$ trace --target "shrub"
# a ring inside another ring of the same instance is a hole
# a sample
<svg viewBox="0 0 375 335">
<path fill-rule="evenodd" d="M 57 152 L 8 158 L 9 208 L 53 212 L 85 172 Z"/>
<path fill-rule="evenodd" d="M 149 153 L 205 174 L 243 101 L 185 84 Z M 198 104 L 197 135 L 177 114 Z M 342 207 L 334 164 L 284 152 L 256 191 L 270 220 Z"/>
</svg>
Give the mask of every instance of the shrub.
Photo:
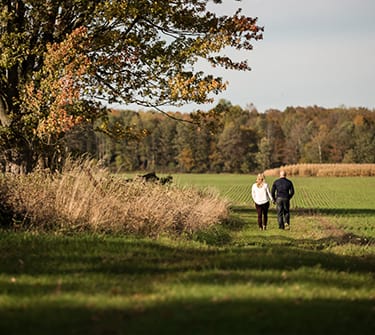
<svg viewBox="0 0 375 335">
<path fill-rule="evenodd" d="M 25 175 L 8 175 L 0 179 L 0 198 L 2 205 L 0 209 L 0 219 L 6 217 L 10 226 L 40 230 L 53 230 L 61 232 L 75 232 L 82 231 L 141 234 L 147 236 L 155 236 L 166 233 L 180 234 L 185 233 L 189 234 L 202 229 L 206 229 L 228 216 L 228 204 L 216 193 L 189 188 L 181 189 L 174 185 L 162 185 L 158 183 L 152 183 L 141 180 L 126 181 L 117 176 L 113 176 L 90 161 L 73 162 L 69 160 L 61 173 L 56 174 L 40 171 Z"/>
</svg>

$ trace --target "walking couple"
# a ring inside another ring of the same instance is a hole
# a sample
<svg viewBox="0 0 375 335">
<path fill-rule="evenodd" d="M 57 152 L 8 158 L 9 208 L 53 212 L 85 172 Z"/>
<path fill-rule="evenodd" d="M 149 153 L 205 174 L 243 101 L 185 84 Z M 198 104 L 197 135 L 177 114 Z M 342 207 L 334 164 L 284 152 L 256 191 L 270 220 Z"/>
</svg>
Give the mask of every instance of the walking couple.
<svg viewBox="0 0 375 335">
<path fill-rule="evenodd" d="M 290 200 L 294 194 L 294 187 L 292 182 L 286 178 L 286 172 L 283 170 L 280 171 L 280 178 L 274 181 L 270 192 L 268 185 L 265 181 L 265 178 L 263 174 L 258 174 L 256 181 L 252 186 L 252 196 L 257 212 L 259 229 L 266 231 L 268 219 L 268 212 L 271 200 L 275 204 L 276 202 L 278 224 L 280 229 L 289 228 L 290 222 Z"/>
</svg>

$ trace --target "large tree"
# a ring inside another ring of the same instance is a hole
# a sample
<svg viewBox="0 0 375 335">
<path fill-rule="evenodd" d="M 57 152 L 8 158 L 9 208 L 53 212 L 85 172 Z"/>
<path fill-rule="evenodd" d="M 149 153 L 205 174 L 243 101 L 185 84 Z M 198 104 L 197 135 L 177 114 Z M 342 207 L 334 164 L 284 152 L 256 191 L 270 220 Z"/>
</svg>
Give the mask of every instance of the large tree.
<svg viewBox="0 0 375 335">
<path fill-rule="evenodd" d="M 195 70 L 194 65 L 203 58 L 213 66 L 222 66 L 229 69 L 249 70 L 246 60 L 236 61 L 224 54 L 228 48 L 252 50 L 252 42 L 262 38 L 262 28 L 257 25 L 257 19 L 243 16 L 240 10 L 229 16 L 218 16 L 213 9 L 221 4 L 221 0 L 60 0 L 0 0 L 0 50 L 0 142 L 3 165 L 10 169 L 29 171 L 39 162 L 48 166 L 61 154 L 64 135 L 72 128 L 83 122 L 93 121 L 103 115 L 101 107 L 114 102 L 125 104 L 135 103 L 142 106 L 158 108 L 164 105 L 177 105 L 191 102 L 204 103 L 210 100 L 212 93 L 217 94 L 226 89 L 226 83 L 220 78 Z M 105 132 L 106 123 L 102 123 Z"/>
</svg>

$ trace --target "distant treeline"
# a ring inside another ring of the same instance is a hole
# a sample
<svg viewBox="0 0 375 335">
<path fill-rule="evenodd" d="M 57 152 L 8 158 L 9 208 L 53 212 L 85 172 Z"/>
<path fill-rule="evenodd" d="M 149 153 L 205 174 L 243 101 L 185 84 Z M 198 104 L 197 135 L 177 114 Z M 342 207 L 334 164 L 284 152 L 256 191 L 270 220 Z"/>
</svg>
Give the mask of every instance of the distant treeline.
<svg viewBox="0 0 375 335">
<path fill-rule="evenodd" d="M 141 112 L 116 110 L 111 113 L 104 129 L 111 129 L 112 135 L 118 132 L 119 136 L 108 137 L 102 133 L 86 131 L 84 141 L 78 139 L 82 139 L 83 132 L 78 136 L 72 136 L 71 146 L 77 151 L 87 151 L 102 161 L 107 166 L 116 171 L 138 171 L 143 170 L 165 172 L 215 172 L 250 173 L 292 164 L 309 163 L 375 163 L 375 111 L 364 108 L 351 108 L 341 107 L 329 109 L 317 106 L 305 107 L 289 107 L 282 111 L 272 109 L 260 114 L 252 105 L 244 109 L 227 101 L 221 101 L 212 111 L 217 117 L 211 122 L 202 123 L 198 126 L 193 124 L 175 119 L 191 120 L 189 114 L 169 113 L 169 117 L 162 114 L 149 111 Z"/>
</svg>

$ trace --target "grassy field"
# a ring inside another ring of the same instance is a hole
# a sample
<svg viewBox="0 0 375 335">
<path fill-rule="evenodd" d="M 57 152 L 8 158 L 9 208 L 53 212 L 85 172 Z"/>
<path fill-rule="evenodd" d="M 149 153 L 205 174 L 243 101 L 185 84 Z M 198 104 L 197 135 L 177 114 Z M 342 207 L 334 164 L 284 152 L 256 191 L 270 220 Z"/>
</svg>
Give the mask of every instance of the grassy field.
<svg viewBox="0 0 375 335">
<path fill-rule="evenodd" d="M 295 196 L 291 205 L 295 208 L 304 208 L 338 210 L 338 214 L 341 210 L 360 209 L 375 209 L 375 177 L 347 177 L 343 178 L 329 177 L 293 177 L 292 180 L 296 190 Z M 174 181 L 180 185 L 195 185 L 201 187 L 213 187 L 219 190 L 221 194 L 230 200 L 236 205 L 247 205 L 251 204 L 251 187 L 255 180 L 255 176 L 230 174 L 180 174 L 174 176 Z M 270 190 L 275 177 L 267 177 L 266 182 L 269 184 Z"/>
<path fill-rule="evenodd" d="M 180 185 L 192 185 L 215 188 L 232 203 L 232 220 L 209 231 L 195 234 L 192 239 L 166 237 L 147 239 L 122 236 L 106 236 L 82 234 L 76 236 L 46 235 L 0 231 L 0 334 L 254 334 L 373 334 L 375 330 L 375 178 L 293 178 L 297 194 L 292 202 L 291 231 L 281 231 L 277 229 L 275 209 L 271 207 L 269 231 L 258 231 L 255 212 L 250 197 L 250 188 L 255 176 L 224 175 L 176 175 L 173 180 Z M 274 179 L 268 178 L 270 186 Z"/>
</svg>

